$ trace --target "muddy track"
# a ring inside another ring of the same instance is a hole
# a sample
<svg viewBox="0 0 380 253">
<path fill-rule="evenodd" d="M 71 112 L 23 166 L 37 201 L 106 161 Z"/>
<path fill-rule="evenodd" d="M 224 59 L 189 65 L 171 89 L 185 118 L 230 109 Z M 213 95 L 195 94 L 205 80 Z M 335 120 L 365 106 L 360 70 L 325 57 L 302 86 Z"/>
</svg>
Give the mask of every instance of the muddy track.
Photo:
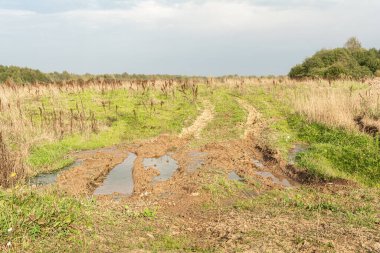
<svg viewBox="0 0 380 253">
<path fill-rule="evenodd" d="M 280 164 L 266 148 L 258 148 L 256 135 L 260 134 L 262 124 L 259 113 L 253 107 L 243 100 L 239 99 L 239 104 L 249 113 L 245 126 L 244 138 L 236 140 L 218 143 L 211 143 L 197 149 L 191 148 L 190 141 L 191 137 L 200 138 L 201 131 L 213 117 L 214 113 L 213 105 L 209 101 L 205 101 L 205 108 L 191 126 L 185 128 L 179 136 L 164 135 L 148 140 L 142 141 L 128 145 L 106 150 L 80 152 L 75 154 L 76 158 L 85 161 L 80 166 L 64 172 L 58 177 L 58 186 L 70 194 L 77 195 L 89 195 L 102 183 L 109 172 L 117 165 L 121 163 L 127 158 L 129 153 L 137 154 L 133 169 L 133 175 L 134 187 L 131 199 L 150 196 L 154 199 L 160 199 L 162 195 L 175 196 L 181 196 L 195 194 L 202 186 L 211 180 L 210 175 L 216 171 L 226 176 L 230 173 L 234 173 L 243 178 L 250 178 L 251 182 L 260 181 L 269 188 L 280 187 L 272 180 L 277 178 L 289 180 L 284 174 Z M 157 158 L 168 155 L 178 163 L 178 167 L 173 176 L 166 181 L 153 183 L 153 178 L 160 174 L 156 166 L 144 167 L 144 158 Z M 264 169 L 269 177 L 263 176 L 256 172 Z"/>
<path fill-rule="evenodd" d="M 202 131 L 207 125 L 214 117 L 214 107 L 211 103 L 211 102 L 206 100 L 205 102 L 204 100 L 204 106 L 205 108 L 201 115 L 199 115 L 192 125 L 188 127 L 183 129 L 180 135 L 180 138 L 187 138 L 193 136 L 197 139 L 199 139 Z"/>
<path fill-rule="evenodd" d="M 259 112 L 251 105 L 245 101 L 241 99 L 237 99 L 238 102 L 242 108 L 247 111 L 248 114 L 245 125 L 245 129 L 244 133 L 243 138 L 247 138 L 248 136 L 252 134 L 254 135 L 258 135 L 262 127 L 261 116 Z"/>
<path fill-rule="evenodd" d="M 263 210 L 259 210 L 255 213 L 247 212 L 240 212 L 232 209 L 224 214 L 219 208 L 207 210 L 203 206 L 217 202 L 220 207 L 231 206 L 239 199 L 252 199 L 274 189 L 282 190 L 286 186 L 277 183 L 287 179 L 293 186 L 297 186 L 296 182 L 286 176 L 286 163 L 273 151 L 258 144 L 256 136 L 261 133 L 262 124 L 256 110 L 243 101 L 238 101 L 248 112 L 244 138 L 224 142 L 212 143 L 196 148 L 190 145 L 191 140 L 172 135 L 162 135 L 156 138 L 106 150 L 80 152 L 75 154 L 76 158 L 84 160 L 82 164 L 76 168 L 62 173 L 58 179 L 58 186 L 69 194 L 92 195 L 97 186 L 101 185 L 108 172 L 115 166 L 127 158 L 129 153 L 134 153 L 137 157 L 134 162 L 133 173 L 134 188 L 132 196 L 123 196 L 115 194 L 100 196 L 96 196 L 100 206 L 119 209 L 127 206 L 133 210 L 143 210 L 147 208 L 158 207 L 160 214 L 161 229 L 173 235 L 180 235 L 191 238 L 203 237 L 195 243 L 200 246 L 210 246 L 222 248 L 222 252 L 232 252 L 227 249 L 246 247 L 241 249 L 249 250 L 248 243 L 242 239 L 252 231 L 263 228 L 267 231 L 272 231 L 270 235 L 272 241 L 282 240 L 285 233 L 290 239 L 295 237 L 310 226 L 310 222 L 306 220 L 279 218 L 272 218 Z M 158 182 L 152 182 L 159 173 L 156 167 L 144 167 L 144 159 L 161 157 L 167 154 L 178 163 L 178 168 L 169 180 Z M 204 190 L 224 180 L 222 184 L 230 180 L 229 175 L 232 171 L 243 179 L 244 188 L 228 197 L 215 199 L 212 192 Z M 197 130 L 193 125 L 204 127 L 213 109 L 207 108 L 198 118 L 192 126 L 183 131 L 187 137 L 194 136 Z M 284 249 L 270 244 L 258 236 L 253 242 L 260 251 L 280 252 Z M 330 230 L 331 237 L 346 238 L 357 232 L 354 228 L 347 237 L 344 231 L 334 228 Z M 294 244 L 290 243 L 286 247 L 286 251 L 292 252 Z M 119 238 L 126 246 L 131 238 Z M 116 239 L 114 233 L 110 233 L 110 242 Z M 195 157 L 194 154 L 203 154 Z M 340 244 L 345 245 L 345 241 Z"/>
<path fill-rule="evenodd" d="M 119 147 L 108 151 L 84 152 L 76 154 L 77 158 L 85 161 L 79 166 L 63 173 L 58 177 L 58 184 L 60 188 L 73 195 L 91 195 L 96 188 L 101 185 L 106 176 L 116 165 L 121 163 L 127 158 L 129 153 L 135 153 L 137 157 L 134 163 L 133 173 L 134 189 L 132 196 L 128 197 L 128 202 L 141 201 L 141 199 L 157 202 L 161 206 L 171 206 L 171 203 L 181 203 L 185 201 L 195 202 L 194 196 L 201 192 L 203 186 L 212 183 L 216 177 L 223 177 L 227 179 L 229 173 L 234 172 L 239 176 L 245 179 L 247 185 L 255 185 L 258 181 L 262 186 L 261 190 L 265 190 L 284 187 L 274 182 L 271 178 L 261 176 L 257 171 L 264 171 L 276 178 L 292 181 L 285 176 L 275 158 L 268 160 L 268 153 L 263 149 L 258 149 L 251 137 L 243 139 L 219 143 L 208 144 L 198 149 L 191 148 L 187 140 L 175 136 L 163 135 L 153 139 L 123 147 Z M 153 182 L 153 178 L 161 173 L 154 167 L 144 167 L 143 162 L 145 158 L 157 158 L 169 154 L 178 164 L 178 168 L 170 179 L 162 182 Z M 109 199 L 113 196 L 104 196 L 99 198 Z M 257 194 L 257 192 L 251 192 L 247 194 Z M 202 156 L 193 156 L 198 153 Z"/>
</svg>

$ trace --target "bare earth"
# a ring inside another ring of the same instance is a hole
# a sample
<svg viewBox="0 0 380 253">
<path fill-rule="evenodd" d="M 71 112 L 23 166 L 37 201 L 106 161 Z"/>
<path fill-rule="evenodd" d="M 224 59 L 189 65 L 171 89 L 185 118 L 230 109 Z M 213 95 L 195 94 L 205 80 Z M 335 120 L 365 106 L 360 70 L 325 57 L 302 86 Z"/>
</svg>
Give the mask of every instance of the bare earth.
<svg viewBox="0 0 380 253">
<path fill-rule="evenodd" d="M 110 149 L 90 152 L 82 152 L 75 154 L 76 158 L 85 160 L 81 166 L 65 172 L 58 179 L 58 186 L 71 195 L 90 195 L 102 182 L 109 171 L 127 157 L 130 151 L 138 156 L 134 166 L 133 177 L 135 185 L 133 195 L 129 197 L 114 195 L 97 197 L 99 204 L 105 208 L 118 210 L 127 205 L 132 209 L 138 210 L 153 206 L 159 208 L 159 221 L 147 221 L 146 225 L 150 224 L 171 235 L 190 238 L 195 248 L 213 248 L 220 252 L 379 252 L 380 234 L 374 235 L 373 230 L 363 227 L 359 228 L 347 226 L 343 230 L 339 223 L 324 217 L 319 220 L 307 219 L 294 213 L 276 213 L 276 209 L 268 210 L 258 207 L 249 211 L 243 211 L 233 208 L 238 200 L 254 200 L 269 191 L 276 189 L 280 191 L 293 191 L 302 185 L 297 175 L 288 171 L 287 164 L 278 157 L 276 153 L 259 144 L 257 137 L 262 127 L 259 113 L 244 101 L 237 100 L 248 113 L 243 139 L 217 143 L 213 143 L 197 148 L 190 146 L 191 136 L 198 139 L 202 130 L 213 117 L 213 107 L 209 102 L 205 101 L 205 109 L 190 127 L 183 130 L 180 136 L 163 135 L 156 138 Z M 119 245 L 118 252 L 131 252 L 130 245 L 137 241 L 143 244 L 152 239 L 152 235 L 148 233 L 136 235 L 121 233 L 116 237 L 114 227 L 107 228 L 101 227 L 102 236 L 97 244 L 91 246 L 91 250 L 110 253 L 110 245 Z M 179 168 L 170 180 L 152 184 L 153 177 L 159 174 L 154 168 L 144 169 L 142 162 L 144 158 L 159 157 L 168 154 L 178 162 Z M 204 189 L 218 181 L 230 182 L 227 175 L 233 171 L 244 180 L 244 188 L 229 195 L 216 195 Z M 338 183 L 325 185 L 321 184 L 312 186 L 325 192 L 345 194 L 353 186 Z M 260 171 L 270 172 L 280 180 L 288 180 L 293 187 L 287 188 L 257 174 Z M 189 170 L 195 160 L 190 155 L 198 152 L 204 154 L 204 159 L 198 163 L 195 169 Z M 123 231 L 135 221 L 124 217 L 125 221 L 116 229 Z M 320 244 L 328 245 L 331 241 L 334 246 L 333 250 L 326 246 L 326 251 L 321 250 Z M 313 238 L 310 240 L 303 240 L 304 237 Z"/>
<path fill-rule="evenodd" d="M 194 136 L 194 138 L 198 139 L 200 138 L 200 134 L 202 131 L 213 118 L 214 110 L 213 105 L 208 101 L 204 101 L 205 109 L 202 113 L 195 121 L 192 125 L 188 127 L 183 129 L 182 133 L 180 135 L 181 138 L 184 138 Z"/>
</svg>

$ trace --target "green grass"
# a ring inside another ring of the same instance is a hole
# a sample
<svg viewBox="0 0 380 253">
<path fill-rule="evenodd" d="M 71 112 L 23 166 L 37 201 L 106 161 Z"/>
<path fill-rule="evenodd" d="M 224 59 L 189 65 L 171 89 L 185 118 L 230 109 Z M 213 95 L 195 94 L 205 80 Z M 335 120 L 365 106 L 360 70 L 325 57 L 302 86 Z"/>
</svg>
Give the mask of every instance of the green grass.
<svg viewBox="0 0 380 253">
<path fill-rule="evenodd" d="M 22 188 L 16 188 L 11 191 L 0 191 L 0 249 L 9 242 L 13 245 L 11 248 L 23 249 L 27 251 L 43 250 L 45 253 L 57 247 L 57 243 L 71 247 L 73 251 L 77 248 L 84 248 L 82 237 L 83 231 L 91 228 L 92 222 L 88 213 L 92 208 L 92 203 L 88 201 L 84 201 L 72 198 L 66 197 L 56 192 L 47 192 L 41 193 Z"/>
<path fill-rule="evenodd" d="M 203 189 L 211 193 L 213 197 L 226 197 L 231 196 L 239 190 L 243 189 L 245 188 L 245 184 L 241 182 L 235 180 L 231 180 L 229 179 L 225 176 L 214 176 L 214 178 L 211 183 L 207 184 L 203 186 Z"/>
<path fill-rule="evenodd" d="M 353 179 L 364 184 L 372 186 L 380 186 L 380 143 L 369 136 L 359 133 L 351 132 L 341 129 L 336 129 L 330 128 L 321 124 L 305 122 L 302 118 L 296 115 L 292 115 L 287 117 L 289 124 L 297 133 L 297 137 L 302 141 L 310 144 L 310 149 L 306 152 L 300 154 L 297 158 L 299 166 L 305 167 L 314 174 L 323 178 L 340 178 Z"/>
<path fill-rule="evenodd" d="M 271 94 L 261 88 L 255 87 L 250 87 L 242 97 L 244 99 L 255 107 L 259 111 L 266 122 L 267 128 L 263 134 L 262 138 L 264 139 L 267 145 L 273 149 L 279 150 L 283 158 L 287 160 L 289 149 L 292 147 L 293 143 L 297 142 L 296 132 L 292 129 L 287 120 L 287 116 L 290 112 L 290 108 L 285 105 L 284 101 L 280 101 Z"/>
<path fill-rule="evenodd" d="M 296 160 L 299 167 L 306 168 L 313 175 L 319 178 L 325 179 L 340 178 L 353 180 L 362 184 L 372 186 L 380 186 L 380 144 L 371 137 L 367 135 L 342 129 L 333 128 L 317 123 L 309 122 L 299 115 L 293 113 L 289 107 L 282 101 L 277 100 L 274 96 L 260 88 L 251 88 L 243 97 L 260 111 L 270 126 L 268 129 L 266 141 L 271 148 L 279 150 L 283 158 L 287 159 L 289 151 L 293 144 L 301 142 L 309 144 L 310 148 L 308 150 L 297 155 Z"/>
<path fill-rule="evenodd" d="M 374 230 L 379 222 L 378 211 L 380 207 L 379 191 L 371 189 L 359 189 L 346 191 L 344 194 L 338 194 L 324 193 L 316 189 L 308 187 L 302 187 L 291 191 L 281 191 L 275 190 L 264 194 L 254 199 L 242 200 L 236 201 L 235 208 L 242 211 L 248 211 L 261 212 L 261 210 L 272 216 L 291 215 L 299 216 L 309 220 L 313 220 L 319 216 L 323 216 L 326 219 L 330 218 L 339 223 L 360 227 L 366 227 Z"/>
<path fill-rule="evenodd" d="M 214 114 L 214 118 L 206 127 L 201 134 L 201 141 L 197 141 L 201 144 L 231 140 L 240 138 L 243 132 L 243 125 L 246 121 L 247 113 L 239 104 L 234 97 L 235 95 L 233 91 L 229 89 L 223 88 L 218 88 L 212 91 L 212 95 L 207 97 L 215 107 Z"/>
<path fill-rule="evenodd" d="M 178 133 L 184 127 L 185 123 L 194 120 L 197 114 L 197 105 L 190 103 L 184 98 L 178 94 L 175 98 L 168 98 L 164 97 L 158 92 L 151 92 L 145 95 L 137 94 L 130 94 L 125 90 L 117 90 L 103 94 L 93 91 L 86 91 L 79 94 L 64 94 L 61 100 L 67 108 L 76 110 L 77 106 L 85 108 L 90 108 L 95 114 L 98 121 L 109 126 L 98 133 L 69 135 L 61 140 L 40 143 L 32 147 L 27 163 L 32 167 L 34 174 L 47 171 L 57 170 L 71 163 L 73 161 L 67 156 L 71 151 L 88 150 L 110 146 L 124 142 L 153 137 L 163 133 Z M 149 106 L 145 107 L 142 103 L 148 104 L 149 99 L 154 99 L 158 101 L 164 101 L 163 105 L 155 105 L 154 110 Z M 52 102 L 45 102 L 45 107 L 48 111 Z M 104 109 L 102 101 L 107 101 Z M 118 105 L 118 109 L 116 114 L 116 105 Z M 108 100 L 111 104 L 109 107 Z"/>
</svg>

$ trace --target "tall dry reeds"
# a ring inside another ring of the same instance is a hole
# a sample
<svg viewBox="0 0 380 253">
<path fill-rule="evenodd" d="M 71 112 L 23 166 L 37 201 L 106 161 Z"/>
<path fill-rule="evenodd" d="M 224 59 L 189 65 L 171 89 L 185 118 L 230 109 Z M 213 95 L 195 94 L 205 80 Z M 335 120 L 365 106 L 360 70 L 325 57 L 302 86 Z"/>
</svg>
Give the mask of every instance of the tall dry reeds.
<svg viewBox="0 0 380 253">
<path fill-rule="evenodd" d="M 13 151 L 9 150 L 4 141 L 3 135 L 1 131 L 0 134 L 0 186 L 3 187 L 8 187 L 14 185 L 17 181 L 19 179 L 23 177 L 24 175 L 24 168 L 22 164 L 18 164 L 18 158 L 16 154 L 16 152 L 11 152 Z"/>
<path fill-rule="evenodd" d="M 334 127 L 341 127 L 355 131 L 362 130 L 355 119 L 359 116 L 361 117 L 364 125 L 377 127 L 380 130 L 380 81 L 373 80 L 368 83 L 360 83 L 349 81 L 337 81 L 331 84 L 325 81 L 310 81 L 296 82 L 288 80 L 280 85 L 267 85 L 267 89 L 278 98 L 289 104 L 295 111 L 305 116 L 309 121 L 322 123 Z"/>
</svg>

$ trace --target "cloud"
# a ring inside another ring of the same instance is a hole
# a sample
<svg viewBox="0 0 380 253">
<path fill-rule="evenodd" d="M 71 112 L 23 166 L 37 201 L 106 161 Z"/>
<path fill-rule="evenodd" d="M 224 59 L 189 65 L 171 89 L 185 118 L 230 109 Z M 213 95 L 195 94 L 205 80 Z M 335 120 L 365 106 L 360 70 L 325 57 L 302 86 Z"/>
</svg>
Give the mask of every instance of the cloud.
<svg viewBox="0 0 380 253">
<path fill-rule="evenodd" d="M 72 10 L 55 13 L 41 13 L 29 11 L 15 10 L 1 10 L 9 18 L 18 19 L 20 15 L 28 16 L 32 22 L 39 21 L 46 24 L 46 26 L 50 26 L 50 21 L 60 20 L 69 24 L 75 24 L 92 29 L 114 25 L 127 26 L 132 25 L 139 26 L 140 29 L 158 29 L 162 30 L 169 29 L 180 31 L 211 33 L 217 32 L 262 30 L 294 24 L 306 16 L 313 19 L 313 13 L 307 11 L 289 10 L 281 10 L 273 11 L 266 6 L 257 6 L 248 1 L 187 1 L 172 3 L 150 0 L 152 1 L 139 1 L 128 8 L 108 9 L 91 9 L 93 8 Z M 129 0 L 127 4 L 132 4 Z M 122 1 L 121 5 L 126 3 Z"/>
<path fill-rule="evenodd" d="M 334 47 L 342 45 L 349 36 L 356 35 L 361 39 L 364 45 L 373 46 L 380 44 L 380 36 L 375 27 L 380 21 L 377 11 L 380 7 L 380 2 L 373 0 L 362 0 L 360 6 L 356 0 L 323 0 L 319 1 L 275 0 L 154 0 L 44 0 L 34 1 L 0 0 L 0 54 L 2 58 L 1 64 L 27 65 L 48 70 L 67 70 L 77 72 L 128 72 L 195 74 L 224 74 L 229 73 L 252 74 L 286 73 L 290 66 L 323 47 Z"/>
</svg>

